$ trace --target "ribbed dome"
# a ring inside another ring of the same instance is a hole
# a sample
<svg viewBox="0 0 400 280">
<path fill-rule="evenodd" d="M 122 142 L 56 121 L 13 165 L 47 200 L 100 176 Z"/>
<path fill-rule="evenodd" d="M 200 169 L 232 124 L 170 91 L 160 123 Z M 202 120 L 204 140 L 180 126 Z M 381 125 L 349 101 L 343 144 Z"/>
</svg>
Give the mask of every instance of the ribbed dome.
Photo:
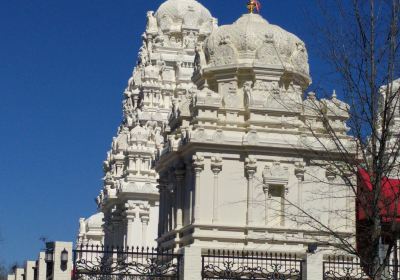
<svg viewBox="0 0 400 280">
<path fill-rule="evenodd" d="M 207 40 L 206 45 L 206 52 L 208 55 L 208 64 L 211 66 L 219 66 L 240 63 L 247 63 L 262 64 L 277 67 L 283 67 L 286 71 L 294 72 L 309 78 L 309 71 L 308 56 L 304 42 L 294 35 L 275 25 L 270 24 L 258 14 L 245 14 L 231 25 L 224 25 L 213 31 Z"/>
<path fill-rule="evenodd" d="M 101 228 L 104 222 L 103 223 L 104 214 L 101 212 L 100 212 L 93 215 L 87 219 L 86 218 L 86 223 L 88 228 Z"/>
<path fill-rule="evenodd" d="M 213 19 L 210 13 L 205 7 L 195 0 L 168 0 L 161 5 L 157 11 L 155 15 L 157 19 L 159 25 L 162 31 L 168 31 L 175 26 L 174 30 L 176 30 L 177 24 L 179 27 L 184 27 L 198 29 L 202 29 L 205 31 L 211 32 L 213 24 L 212 21 Z"/>
</svg>

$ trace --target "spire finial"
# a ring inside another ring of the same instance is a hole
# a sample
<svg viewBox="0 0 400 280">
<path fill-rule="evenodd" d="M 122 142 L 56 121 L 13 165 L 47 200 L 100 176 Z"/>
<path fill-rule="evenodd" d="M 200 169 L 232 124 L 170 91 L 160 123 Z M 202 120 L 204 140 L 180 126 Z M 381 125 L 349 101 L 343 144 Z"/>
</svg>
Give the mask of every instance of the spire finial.
<svg viewBox="0 0 400 280">
<path fill-rule="evenodd" d="M 259 1 L 257 0 L 249 0 L 247 4 L 248 12 L 252 14 L 253 13 L 256 11 L 257 12 L 259 12 L 260 8 L 260 6 L 261 6 Z"/>
</svg>

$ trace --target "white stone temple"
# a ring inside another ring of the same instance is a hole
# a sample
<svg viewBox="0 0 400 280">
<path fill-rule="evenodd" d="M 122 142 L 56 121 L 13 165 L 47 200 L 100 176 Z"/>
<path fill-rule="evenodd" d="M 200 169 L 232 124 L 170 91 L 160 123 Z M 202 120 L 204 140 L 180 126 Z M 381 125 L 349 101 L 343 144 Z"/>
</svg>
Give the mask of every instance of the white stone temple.
<svg viewBox="0 0 400 280">
<path fill-rule="evenodd" d="M 330 250 L 335 239 L 323 226 L 334 229 L 335 234 L 345 237 L 354 232 L 354 202 L 347 188 L 325 159 L 335 157 L 333 146 L 331 154 L 325 150 L 333 144 L 324 133 L 324 126 L 316 111 L 323 110 L 330 117 L 331 125 L 344 144 L 351 147 L 353 141 L 347 134 L 348 106 L 333 94 L 331 98 L 318 100 L 315 93 L 304 94 L 311 83 L 307 52 L 304 42 L 296 36 L 271 23 L 256 13 L 243 14 L 234 24 L 219 26 L 207 9 L 195 0 L 166 0 L 155 13 L 149 12 L 136 67 L 124 93 L 123 108 L 124 117 L 104 164 L 104 186 L 97 200 L 99 212 L 87 220 L 81 218 L 78 244 L 100 244 L 118 246 L 157 246 L 185 253 L 185 269 L 196 273 L 202 252 L 208 249 L 225 249 L 282 252 L 290 252 L 305 255 L 309 244 L 318 243 L 320 250 Z M 322 263 L 323 253 L 311 256 Z M 317 223 L 304 213 L 315 217 L 323 223 Z"/>
<path fill-rule="evenodd" d="M 178 109 L 181 102 L 188 102 L 187 98 L 195 87 L 191 80 L 194 68 L 195 50 L 201 47 L 205 40 L 217 25 L 216 19 L 212 17 L 209 11 L 195 0 L 169 0 L 162 4 L 156 13 L 150 10 L 147 14 L 147 27 L 142 36 L 143 43 L 138 55 L 138 63 L 124 93 L 123 108 L 124 119 L 118 130 L 117 136 L 113 138 L 112 146 L 104 163 L 104 186 L 97 200 L 99 213 L 86 220 L 82 219 L 78 237 L 78 244 L 104 244 L 108 246 L 156 246 L 159 209 L 158 175 L 154 169 L 155 162 L 159 157 L 165 143 L 163 135 L 168 131 L 168 121 Z M 104 239 L 97 229 L 104 214 Z M 188 116 L 190 111 L 179 113 Z M 94 236 L 88 236 L 92 232 L 98 233 Z"/>
</svg>

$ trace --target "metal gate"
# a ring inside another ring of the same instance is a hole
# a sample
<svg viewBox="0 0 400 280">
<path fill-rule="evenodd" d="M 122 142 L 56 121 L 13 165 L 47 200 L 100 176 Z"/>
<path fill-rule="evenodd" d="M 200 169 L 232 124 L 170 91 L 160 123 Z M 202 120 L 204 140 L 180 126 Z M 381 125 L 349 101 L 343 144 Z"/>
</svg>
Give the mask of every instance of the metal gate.
<svg viewBox="0 0 400 280">
<path fill-rule="evenodd" d="M 127 248 L 111 247 L 84 245 L 77 248 L 74 252 L 74 261 L 73 280 L 127 280 L 146 279 L 179 280 L 180 266 L 182 256 L 171 252 L 158 250 L 153 248 Z"/>
<path fill-rule="evenodd" d="M 336 279 L 344 280 L 362 280 L 371 279 L 367 275 L 363 270 L 359 259 L 354 257 L 336 256 L 338 257 L 330 257 L 325 261 L 323 263 L 323 280 L 338 280 Z M 399 265 L 388 264 L 384 272 L 383 271 L 382 279 L 387 280 L 396 280 L 400 279 L 399 270 Z"/>
<path fill-rule="evenodd" d="M 285 254 L 264 253 L 229 251 L 225 251 L 213 250 L 202 256 L 202 279 L 236 279 L 291 280 L 301 280 L 303 272 L 303 261 L 295 256 L 297 255 Z"/>
</svg>

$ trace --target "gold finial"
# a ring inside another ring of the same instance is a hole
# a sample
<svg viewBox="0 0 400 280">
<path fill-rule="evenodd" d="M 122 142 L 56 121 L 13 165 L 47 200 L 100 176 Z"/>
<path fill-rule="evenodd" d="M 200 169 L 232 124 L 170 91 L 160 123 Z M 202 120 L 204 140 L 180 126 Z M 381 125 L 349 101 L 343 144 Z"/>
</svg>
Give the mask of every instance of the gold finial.
<svg viewBox="0 0 400 280">
<path fill-rule="evenodd" d="M 255 11 L 259 12 L 259 2 L 256 0 L 249 0 L 247 4 L 248 12 L 250 13 L 254 13 Z"/>
</svg>

